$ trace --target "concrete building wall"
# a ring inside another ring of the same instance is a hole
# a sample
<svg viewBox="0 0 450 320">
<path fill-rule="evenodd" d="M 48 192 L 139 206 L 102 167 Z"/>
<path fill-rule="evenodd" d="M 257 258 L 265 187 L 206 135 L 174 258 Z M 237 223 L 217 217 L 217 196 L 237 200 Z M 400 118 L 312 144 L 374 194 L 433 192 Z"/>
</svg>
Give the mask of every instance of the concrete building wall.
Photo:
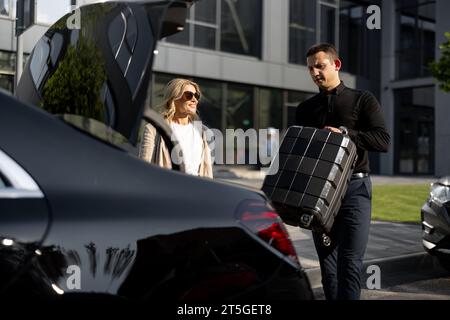
<svg viewBox="0 0 450 320">
<path fill-rule="evenodd" d="M 11 51 L 15 51 L 16 49 L 15 25 L 15 21 L 11 19 L 0 17 L 0 50 Z M 49 26 L 47 25 L 38 24 L 31 27 L 23 34 L 24 53 L 30 53 L 36 43 L 42 36 L 45 33 Z"/>
<path fill-rule="evenodd" d="M 2 30 L 0 33 L 0 50 L 12 51 L 15 50 L 15 38 L 13 35 L 14 25 L 12 20 L 10 19 L 1 17 L 0 20 L 0 30 Z"/>
</svg>

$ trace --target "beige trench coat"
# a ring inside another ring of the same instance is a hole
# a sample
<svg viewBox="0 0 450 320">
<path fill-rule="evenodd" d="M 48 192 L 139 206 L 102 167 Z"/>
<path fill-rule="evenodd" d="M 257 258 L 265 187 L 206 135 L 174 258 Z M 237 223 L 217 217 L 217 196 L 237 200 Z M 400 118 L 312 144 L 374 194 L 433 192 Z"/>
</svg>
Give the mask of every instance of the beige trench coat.
<svg viewBox="0 0 450 320">
<path fill-rule="evenodd" d="M 155 146 L 156 128 L 149 123 L 145 126 L 142 141 L 140 147 L 139 153 L 139 157 L 145 161 L 152 163 L 152 158 Z M 203 143 L 202 154 L 202 160 L 199 169 L 199 176 L 213 178 L 213 174 L 211 156 L 211 152 L 206 139 L 206 134 L 203 129 L 202 136 Z M 153 163 L 163 168 L 172 169 L 172 163 L 169 151 L 163 139 L 161 139 L 160 141 L 159 152 L 155 153 L 159 155 L 158 159 L 154 159 Z"/>
</svg>

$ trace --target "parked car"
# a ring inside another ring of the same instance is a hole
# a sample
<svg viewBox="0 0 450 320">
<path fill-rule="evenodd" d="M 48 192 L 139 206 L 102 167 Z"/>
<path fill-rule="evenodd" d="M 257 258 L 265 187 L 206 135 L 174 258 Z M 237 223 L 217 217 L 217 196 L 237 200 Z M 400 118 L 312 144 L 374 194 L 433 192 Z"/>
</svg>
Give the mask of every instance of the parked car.
<svg viewBox="0 0 450 320">
<path fill-rule="evenodd" d="M 169 147 L 173 148 L 170 129 L 156 112 L 144 111 L 151 81 L 152 61 L 157 40 L 182 29 L 191 1 L 172 1 L 106 2 L 82 7 L 79 12 L 66 15 L 51 27 L 39 41 L 30 56 L 17 90 L 17 98 L 0 91 L 0 297 L 22 299 L 26 297 L 61 300 L 117 299 L 147 301 L 163 300 L 178 301 L 233 300 L 312 299 L 311 288 L 285 227 L 263 193 L 213 180 L 184 174 L 181 166 L 174 165 L 174 170 L 163 169 L 138 159 L 134 153 L 143 119 L 154 124 Z M 81 16 L 79 28 L 67 22 L 74 14 Z"/>
<path fill-rule="evenodd" d="M 448 270 L 450 270 L 450 176 L 447 176 L 440 179 L 431 185 L 430 195 L 422 208 L 421 213 L 423 236 L 423 245 L 426 251 L 437 256 L 442 266 Z"/>
</svg>

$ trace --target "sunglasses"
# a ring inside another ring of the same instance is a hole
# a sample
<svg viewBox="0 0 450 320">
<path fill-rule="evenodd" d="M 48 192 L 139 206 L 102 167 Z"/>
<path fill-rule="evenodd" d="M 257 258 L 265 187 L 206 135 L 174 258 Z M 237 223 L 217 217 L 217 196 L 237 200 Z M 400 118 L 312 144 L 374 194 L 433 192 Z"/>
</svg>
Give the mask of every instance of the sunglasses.
<svg viewBox="0 0 450 320">
<path fill-rule="evenodd" d="M 192 100 L 193 97 L 195 97 L 198 102 L 200 98 L 200 94 L 198 92 L 194 93 L 190 91 L 185 91 L 183 94 L 184 98 L 187 100 Z"/>
</svg>

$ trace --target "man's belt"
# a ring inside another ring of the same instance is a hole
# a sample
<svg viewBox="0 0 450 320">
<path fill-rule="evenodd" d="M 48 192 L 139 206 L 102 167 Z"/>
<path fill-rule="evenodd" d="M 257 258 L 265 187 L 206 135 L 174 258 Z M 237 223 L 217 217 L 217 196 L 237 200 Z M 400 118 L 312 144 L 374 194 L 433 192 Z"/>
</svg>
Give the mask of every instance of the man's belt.
<svg viewBox="0 0 450 320">
<path fill-rule="evenodd" d="M 357 173 L 353 173 L 351 177 L 353 179 L 360 179 L 368 177 L 369 175 L 368 173 L 358 172 Z"/>
</svg>

